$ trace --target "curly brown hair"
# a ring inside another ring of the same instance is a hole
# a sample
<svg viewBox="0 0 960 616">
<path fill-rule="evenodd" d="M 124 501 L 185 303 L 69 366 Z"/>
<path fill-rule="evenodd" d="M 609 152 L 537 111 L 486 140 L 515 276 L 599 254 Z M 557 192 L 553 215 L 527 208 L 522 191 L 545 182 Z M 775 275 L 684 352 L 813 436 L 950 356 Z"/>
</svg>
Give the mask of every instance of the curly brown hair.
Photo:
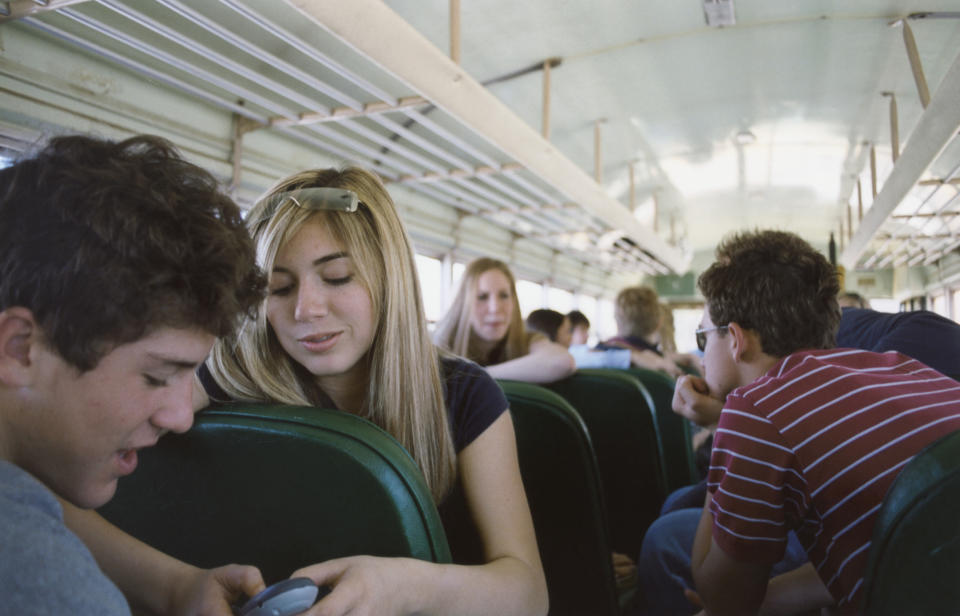
<svg viewBox="0 0 960 616">
<path fill-rule="evenodd" d="M 240 317 L 254 309 L 263 295 L 266 280 L 255 264 L 255 252 L 236 203 L 220 191 L 214 176 L 183 159 L 170 142 L 154 136 L 138 136 L 117 143 L 85 136 L 57 137 L 38 153 L 0 172 L 0 311 L 16 305 L 32 310 L 50 347 L 82 372 L 94 369 L 101 358 L 116 346 L 137 340 L 159 327 L 196 328 L 220 337 L 231 334 Z"/>
<path fill-rule="evenodd" d="M 724 239 L 716 250 L 716 261 L 698 278 L 698 285 L 707 302 L 711 320 L 718 326 L 735 322 L 744 328 L 758 332 L 764 353 L 780 358 L 802 349 L 834 348 L 841 313 L 837 301 L 839 286 L 836 270 L 823 255 L 798 236 L 784 231 L 757 231 L 737 233 Z"/>
</svg>

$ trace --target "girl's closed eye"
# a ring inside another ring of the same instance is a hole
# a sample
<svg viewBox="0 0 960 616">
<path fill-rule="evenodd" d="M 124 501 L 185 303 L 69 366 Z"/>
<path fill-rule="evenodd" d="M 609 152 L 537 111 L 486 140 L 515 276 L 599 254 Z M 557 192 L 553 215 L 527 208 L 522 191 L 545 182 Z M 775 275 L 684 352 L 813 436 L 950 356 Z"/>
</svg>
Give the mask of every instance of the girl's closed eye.
<svg viewBox="0 0 960 616">
<path fill-rule="evenodd" d="M 339 277 L 324 277 L 324 282 L 333 286 L 341 286 L 349 283 L 353 280 L 353 276 L 354 275 L 350 274 L 345 276 Z"/>
<path fill-rule="evenodd" d="M 333 261 L 326 263 L 319 273 L 324 283 L 333 286 L 341 286 L 350 283 L 354 278 L 354 272 L 348 257 L 340 257 Z"/>
</svg>

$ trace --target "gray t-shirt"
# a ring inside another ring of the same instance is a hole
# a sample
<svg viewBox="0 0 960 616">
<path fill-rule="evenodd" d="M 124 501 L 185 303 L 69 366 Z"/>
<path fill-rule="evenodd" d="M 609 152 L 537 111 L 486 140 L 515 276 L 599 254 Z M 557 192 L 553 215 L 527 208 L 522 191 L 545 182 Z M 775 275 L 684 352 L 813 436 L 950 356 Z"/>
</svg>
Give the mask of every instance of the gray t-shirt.
<svg viewBox="0 0 960 616">
<path fill-rule="evenodd" d="M 85 544 L 64 525 L 62 508 L 50 490 L 22 469 L 8 462 L 0 460 L 0 602 L 0 612 L 19 616 L 63 614 L 80 615 L 130 616 L 130 609 L 118 588 L 104 576 Z"/>
</svg>

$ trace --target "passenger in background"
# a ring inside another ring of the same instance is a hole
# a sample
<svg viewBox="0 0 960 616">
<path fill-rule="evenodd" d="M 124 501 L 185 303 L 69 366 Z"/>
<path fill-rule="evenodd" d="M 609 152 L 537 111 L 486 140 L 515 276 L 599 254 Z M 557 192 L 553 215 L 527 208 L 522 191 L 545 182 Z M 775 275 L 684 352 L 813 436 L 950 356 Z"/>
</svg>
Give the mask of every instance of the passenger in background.
<svg viewBox="0 0 960 616">
<path fill-rule="evenodd" d="M 885 313 L 863 308 L 844 307 L 837 335 L 837 346 L 859 348 L 877 352 L 882 352 L 894 350 L 919 360 L 942 373 L 955 378 L 960 377 L 960 326 L 955 322 L 933 312 L 923 310 L 895 313 Z"/>
<path fill-rule="evenodd" d="M 577 369 L 594 368 L 626 369 L 634 365 L 644 367 L 645 358 L 642 352 L 626 348 L 592 349 L 586 344 L 577 345 L 569 343 L 568 350 L 575 360 Z M 568 317 L 557 311 L 549 309 L 538 309 L 531 312 L 526 319 L 526 323 L 528 330 L 540 333 L 548 337 L 552 341 L 562 345 L 570 342 L 570 322 Z"/>
<path fill-rule="evenodd" d="M 571 324 L 568 317 L 557 311 L 550 309 L 536 309 L 529 313 L 525 321 L 526 326 L 529 331 L 537 332 L 543 334 L 550 340 L 562 346 L 569 347 L 571 344 Z"/>
<path fill-rule="evenodd" d="M 467 358 L 485 367 L 494 378 L 541 383 L 555 382 L 572 374 L 577 369 L 573 358 L 564 346 L 551 341 L 544 334 L 527 332 L 521 316 L 514 277 L 507 265 L 501 261 L 490 258 L 479 258 L 468 264 L 453 302 L 447 313 L 437 324 L 435 338 L 440 347 Z"/>
<path fill-rule="evenodd" d="M 572 310 L 566 315 L 570 322 L 571 328 L 571 345 L 588 345 L 589 339 L 590 321 L 580 310 Z"/>
<path fill-rule="evenodd" d="M 389 432 L 407 449 L 423 473 L 436 501 L 441 504 L 456 483 L 463 491 L 482 543 L 485 562 L 470 566 L 437 564 L 407 559 L 360 556 L 337 559 L 307 567 L 292 573 L 333 588 L 308 614 L 545 614 L 547 591 L 530 514 L 520 476 L 512 421 L 502 392 L 490 376 L 469 362 L 441 355 L 428 336 L 411 244 L 389 195 L 376 176 L 359 168 L 307 171 L 280 181 L 246 217 L 263 269 L 269 273 L 269 295 L 258 315 L 244 323 L 236 337 L 218 340 L 201 378 L 205 391 L 198 392 L 197 405 L 232 400 L 332 407 L 364 417 Z M 164 555 L 139 549 L 130 551 L 132 562 L 149 562 Z M 107 562 L 104 567 L 121 576 L 130 563 Z M 118 530 L 102 531 L 96 540 L 115 543 Z M 163 584 L 163 580 L 140 578 L 130 586 Z M 299 469 L 322 474 L 325 469 Z"/>
<path fill-rule="evenodd" d="M 185 432 L 193 422 L 194 369 L 205 359 L 216 337 L 227 335 L 262 298 L 266 280 L 255 266 L 255 254 L 238 207 L 218 189 L 215 177 L 182 159 L 170 143 L 157 137 L 136 137 L 117 143 L 81 136 L 55 138 L 40 152 L 0 172 L 0 419 L 0 588 L 3 614 L 67 614 L 130 615 L 126 598 L 104 575 L 87 546 L 64 526 L 64 513 L 102 506 L 115 495 L 118 478 L 136 470 L 138 449 L 154 445 L 162 432 Z M 162 562 L 180 575 L 165 577 L 135 561 L 130 566 L 152 582 L 131 602 L 141 613 L 230 613 L 228 603 L 263 589 L 263 580 L 255 567 L 228 566 L 206 571 L 166 557 Z M 98 555 L 112 561 L 124 557 L 127 545 Z M 171 524 L 190 525 L 190 520 L 171 520 Z"/>
<path fill-rule="evenodd" d="M 861 295 L 855 292 L 846 291 L 839 294 L 838 297 L 838 302 L 841 308 L 850 307 L 864 309 L 869 309 L 870 307 L 868 300 Z"/>
<path fill-rule="evenodd" d="M 597 345 L 598 350 L 617 348 L 626 348 L 635 352 L 631 354 L 633 364 L 639 367 L 662 371 L 675 377 L 683 374 L 683 370 L 672 360 L 663 356 L 658 347 L 660 340 L 661 310 L 657 294 L 652 288 L 644 286 L 623 288 L 618 294 L 615 301 L 615 318 L 617 325 L 618 335 Z"/>
</svg>

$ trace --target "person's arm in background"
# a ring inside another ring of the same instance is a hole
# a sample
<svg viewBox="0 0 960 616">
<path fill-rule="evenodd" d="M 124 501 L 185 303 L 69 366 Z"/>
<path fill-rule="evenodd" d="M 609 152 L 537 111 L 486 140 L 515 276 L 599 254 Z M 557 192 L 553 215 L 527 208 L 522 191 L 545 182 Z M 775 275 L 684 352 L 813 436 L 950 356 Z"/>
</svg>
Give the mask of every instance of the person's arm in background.
<svg viewBox="0 0 960 616">
<path fill-rule="evenodd" d="M 534 383 L 550 383 L 570 376 L 576 369 L 576 365 L 572 356 L 566 348 L 543 337 L 536 337 L 530 344 L 529 354 L 499 364 L 491 365 L 484 367 L 493 378 L 523 381 Z"/>
<path fill-rule="evenodd" d="M 673 377 L 678 377 L 684 374 L 683 370 L 678 367 L 674 362 L 667 358 L 662 356 L 655 352 L 650 350 L 631 350 L 631 360 L 632 364 L 640 368 L 650 369 L 664 372 Z"/>
<path fill-rule="evenodd" d="M 574 358 L 577 369 L 588 368 L 602 368 L 625 369 L 631 367 L 631 351 L 627 349 L 594 350 L 585 345 L 573 345 L 568 348 L 569 352 Z"/>
<path fill-rule="evenodd" d="M 699 374 L 699 370 L 701 359 L 697 356 L 692 354 L 667 351 L 664 353 L 664 357 L 678 366 L 693 370 Z"/>
</svg>

